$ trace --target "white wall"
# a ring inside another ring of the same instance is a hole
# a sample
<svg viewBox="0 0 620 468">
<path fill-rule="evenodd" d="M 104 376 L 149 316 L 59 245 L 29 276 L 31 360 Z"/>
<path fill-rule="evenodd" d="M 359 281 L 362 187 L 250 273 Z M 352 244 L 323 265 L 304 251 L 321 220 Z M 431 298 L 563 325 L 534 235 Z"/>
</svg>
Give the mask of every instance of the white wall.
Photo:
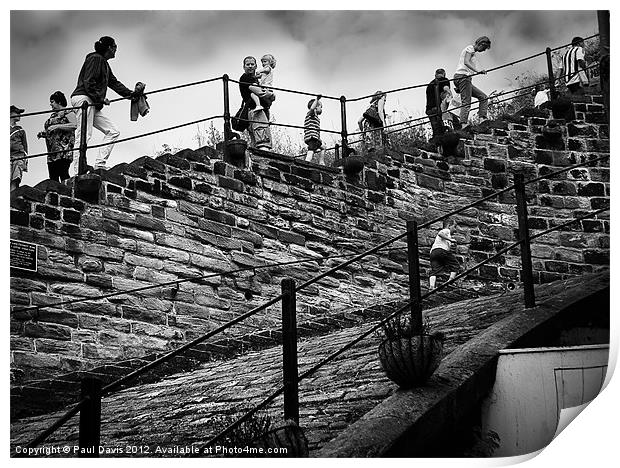
<svg viewBox="0 0 620 468">
<path fill-rule="evenodd" d="M 500 351 L 496 374 L 496 380 L 491 393 L 482 405 L 482 430 L 484 435 L 493 430 L 500 438 L 499 447 L 494 451 L 493 456 L 508 456 L 523 455 L 543 448 L 551 442 L 554 436 L 562 408 L 578 406 L 595 398 L 602 386 L 607 368 L 609 349 L 608 345 L 596 345 L 556 348 L 543 348 L 508 350 Z"/>
</svg>

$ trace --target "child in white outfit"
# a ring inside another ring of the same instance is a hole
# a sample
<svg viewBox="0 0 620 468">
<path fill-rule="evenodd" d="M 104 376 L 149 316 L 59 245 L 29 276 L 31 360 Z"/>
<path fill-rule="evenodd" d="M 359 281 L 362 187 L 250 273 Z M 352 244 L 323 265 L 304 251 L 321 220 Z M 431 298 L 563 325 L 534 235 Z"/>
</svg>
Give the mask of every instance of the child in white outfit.
<svg viewBox="0 0 620 468">
<path fill-rule="evenodd" d="M 256 76 L 258 77 L 261 88 L 251 86 L 250 89 L 252 92 L 252 98 L 256 104 L 255 110 L 263 109 L 260 100 L 262 99 L 267 101 L 270 103 L 275 100 L 275 95 L 271 89 L 262 87 L 265 86 L 273 87 L 273 79 L 274 69 L 276 65 L 276 61 L 274 56 L 270 54 L 266 54 L 261 59 L 262 68 L 256 71 Z"/>
</svg>

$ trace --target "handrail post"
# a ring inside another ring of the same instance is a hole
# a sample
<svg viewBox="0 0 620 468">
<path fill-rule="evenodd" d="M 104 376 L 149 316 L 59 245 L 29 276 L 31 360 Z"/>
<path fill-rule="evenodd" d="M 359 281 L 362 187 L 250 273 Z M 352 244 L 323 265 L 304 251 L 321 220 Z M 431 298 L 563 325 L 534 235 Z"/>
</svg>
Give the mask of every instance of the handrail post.
<svg viewBox="0 0 620 468">
<path fill-rule="evenodd" d="M 340 145 L 336 143 L 334 148 L 335 154 L 335 159 L 336 161 L 340 159 Z"/>
<path fill-rule="evenodd" d="M 417 222 L 414 220 L 408 220 L 407 225 L 408 270 L 409 276 L 409 284 L 411 307 L 411 319 L 412 331 L 414 335 L 421 335 L 423 327 L 422 318 L 420 273 L 419 272 L 419 257 L 418 234 Z"/>
<path fill-rule="evenodd" d="M 345 159 L 349 154 L 347 136 L 348 138 L 346 119 L 346 98 L 343 94 L 341 97 L 340 95 L 341 113 L 341 123 L 342 155 Z"/>
<path fill-rule="evenodd" d="M 519 238 L 521 242 L 520 251 L 521 249 L 521 257 L 522 269 L 521 273 L 524 286 L 524 300 L 526 308 L 530 308 L 535 307 L 535 301 L 533 277 L 532 266 L 528 220 L 527 206 L 525 189 L 524 174 L 515 174 L 514 178 L 515 182 L 515 189 L 517 209 Z"/>
<path fill-rule="evenodd" d="M 552 58 L 551 53 L 552 51 L 550 47 L 546 47 L 546 54 L 548 73 L 548 81 L 550 93 L 551 100 L 556 99 L 557 95 L 555 85 L 555 79 L 553 69 Z"/>
<path fill-rule="evenodd" d="M 101 412 L 101 397 L 102 381 L 95 378 L 86 378 L 81 381 L 81 398 L 88 398 L 80 410 L 79 429 L 79 457 L 90 458 L 95 458 L 99 457 L 100 436 Z"/>
<path fill-rule="evenodd" d="M 230 104 L 229 93 L 229 77 L 226 73 L 222 76 L 223 86 L 224 110 L 224 141 L 227 142 L 230 140 L 232 131 L 231 130 Z"/>
<path fill-rule="evenodd" d="M 84 101 L 81 106 L 81 124 L 78 163 L 78 175 L 84 175 L 87 171 L 87 158 L 86 160 L 87 143 L 88 112 L 89 105 L 88 101 Z"/>
<path fill-rule="evenodd" d="M 296 306 L 295 281 L 290 278 L 286 278 L 281 281 L 282 301 L 282 327 L 283 361 L 284 401 L 284 418 L 292 420 L 299 424 L 298 370 L 297 349 Z"/>
<path fill-rule="evenodd" d="M 441 116 L 441 103 L 439 86 L 439 82 L 436 78 L 435 87 L 435 96 L 436 112 L 435 116 L 436 120 L 436 126 L 440 127 L 440 134 L 444 133 L 443 132 L 443 122 Z"/>
</svg>

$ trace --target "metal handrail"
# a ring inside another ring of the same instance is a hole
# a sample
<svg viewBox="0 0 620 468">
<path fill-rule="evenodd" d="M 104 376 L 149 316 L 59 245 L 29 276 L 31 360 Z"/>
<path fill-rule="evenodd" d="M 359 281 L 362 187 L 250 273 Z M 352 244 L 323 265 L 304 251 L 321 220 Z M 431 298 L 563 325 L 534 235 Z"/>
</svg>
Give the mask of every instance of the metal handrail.
<svg viewBox="0 0 620 468">
<path fill-rule="evenodd" d="M 416 301 L 414 300 L 408 302 L 387 316 L 369 329 L 328 356 L 298 376 L 297 382 L 300 382 L 346 351 L 350 349 L 374 332 L 390 320 L 402 313 L 409 310 Z M 249 418 L 258 411 L 264 408 L 285 390 L 284 385 L 280 387 L 238 419 L 207 441 L 203 447 L 208 447 L 212 445 Z M 476 270 L 510 250 L 523 243 L 523 239 L 497 251 L 495 254 L 471 267 L 455 277 L 454 279 L 447 281 L 434 289 L 421 296 L 422 301 L 427 298 L 454 283 L 468 274 Z M 530 240 L 543 236 L 549 233 L 560 229 L 581 220 L 588 219 L 610 209 L 600 209 L 582 216 L 575 218 L 534 235 L 530 236 Z"/>
<path fill-rule="evenodd" d="M 508 63 L 507 63 L 488 69 L 483 73 L 480 72 L 472 74 L 468 76 L 475 76 L 485 74 L 517 64 L 546 54 L 546 50 Z M 384 94 L 388 94 L 408 90 L 429 86 L 427 82 L 426 84 L 421 84 L 385 91 Z M 375 93 L 351 99 L 348 99 L 348 102 L 352 102 L 374 97 Z M 554 51 L 572 45 L 569 42 L 568 44 L 562 45 L 550 50 Z M 584 38 L 584 41 L 600 35 L 598 33 Z M 449 79 L 447 77 L 445 81 L 454 82 L 454 78 Z"/>
<path fill-rule="evenodd" d="M 320 93 L 311 93 L 303 91 L 298 90 L 294 90 L 265 85 L 261 85 L 253 83 L 242 82 L 229 78 L 229 81 L 234 83 L 247 85 L 252 86 L 258 86 L 262 88 L 286 92 L 314 97 L 321 96 L 321 98 L 333 100 L 340 100 L 340 98 L 327 95 Z"/>
<path fill-rule="evenodd" d="M 406 121 L 387 125 L 382 127 L 377 127 L 364 131 L 351 132 L 347 135 L 351 136 L 378 131 L 382 131 L 387 128 L 396 127 L 405 125 L 407 127 L 395 129 L 384 133 L 388 134 L 397 133 L 414 127 L 429 124 L 426 120 L 430 121 L 430 116 L 427 115 Z M 96 145 L 87 146 L 88 150 L 132 140 L 200 123 L 215 119 L 225 117 L 220 115 L 210 117 L 162 129 L 117 140 L 113 142 L 104 143 Z M 62 150 L 18 157 L 13 158 L 13 160 L 23 160 L 35 158 L 68 151 L 74 152 L 79 151 L 79 147 L 75 147 L 70 150 Z M 506 95 L 533 88 L 541 84 L 546 84 L 549 80 L 545 80 L 534 84 L 496 94 L 493 98 Z M 269 122 L 270 126 L 279 126 L 300 129 L 306 129 L 302 126 L 291 125 Z M 340 131 L 320 129 L 321 132 L 337 134 L 341 133 Z M 264 122 L 240 118 L 239 120 L 251 123 L 264 123 Z M 515 98 L 515 96 L 494 101 L 497 103 L 505 102 Z M 461 105 L 448 110 L 450 111 L 458 110 L 468 105 Z M 565 78 L 562 76 L 554 78 L 554 82 L 559 82 Z M 583 69 L 586 70 L 597 68 L 594 64 Z M 358 143 L 364 140 L 355 140 L 348 143 L 351 144 Z M 294 158 L 299 158 L 305 156 L 305 154 L 294 156 Z M 480 108 L 475 106 L 471 107 L 470 103 L 471 111 Z M 331 147 L 324 150 L 327 151 L 335 149 L 335 147 Z M 414 122 L 420 123 L 412 125 L 406 125 Z"/>
</svg>

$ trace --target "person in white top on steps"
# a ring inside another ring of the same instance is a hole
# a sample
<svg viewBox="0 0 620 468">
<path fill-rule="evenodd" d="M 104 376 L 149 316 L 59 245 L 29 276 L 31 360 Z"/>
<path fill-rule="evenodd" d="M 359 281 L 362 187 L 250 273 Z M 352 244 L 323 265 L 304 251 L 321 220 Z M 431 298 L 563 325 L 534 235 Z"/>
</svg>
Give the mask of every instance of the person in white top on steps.
<svg viewBox="0 0 620 468">
<path fill-rule="evenodd" d="M 460 121 L 465 129 L 469 124 L 468 119 L 471 106 L 471 99 L 473 97 L 479 100 L 479 106 L 478 115 L 482 121 L 487 119 L 488 100 L 486 94 L 472 84 L 472 75 L 480 73 L 486 74 L 486 70 L 479 67 L 476 60 L 476 53 L 483 52 L 491 48 L 491 40 L 486 36 L 482 36 L 475 40 L 474 45 L 469 45 L 461 52 L 458 65 L 454 75 L 454 83 L 460 95 L 463 106 L 460 111 Z"/>
<path fill-rule="evenodd" d="M 443 222 L 443 228 L 439 231 L 431 248 L 430 255 L 430 259 L 431 269 L 429 277 L 429 290 L 435 289 L 437 275 L 441 273 L 448 272 L 450 273 L 449 281 L 455 278 L 459 269 L 459 262 L 451 251 L 452 245 L 456 245 L 456 241 L 452 236 L 452 231 L 456 228 L 457 224 L 453 218 L 446 218 Z"/>
</svg>

